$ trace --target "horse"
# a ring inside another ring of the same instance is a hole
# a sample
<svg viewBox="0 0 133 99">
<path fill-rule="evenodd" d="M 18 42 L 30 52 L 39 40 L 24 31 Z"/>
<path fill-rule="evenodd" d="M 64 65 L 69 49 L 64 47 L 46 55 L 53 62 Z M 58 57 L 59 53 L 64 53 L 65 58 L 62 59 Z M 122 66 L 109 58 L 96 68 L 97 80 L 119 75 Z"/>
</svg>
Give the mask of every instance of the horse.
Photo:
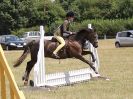
<svg viewBox="0 0 133 99">
<path fill-rule="evenodd" d="M 80 60 L 84 62 L 89 65 L 93 69 L 96 74 L 98 74 L 98 72 L 94 66 L 93 62 L 91 62 L 83 57 L 83 48 L 85 40 L 88 40 L 93 46 L 93 47 L 97 48 L 98 46 L 98 36 L 95 30 L 94 29 L 90 29 L 86 28 L 88 29 L 82 29 L 78 31 L 78 32 L 67 39 L 64 41 L 66 42 L 64 47 L 60 50 L 58 54 L 60 58 L 60 59 L 71 58 L 75 57 L 75 58 Z M 16 61 L 13 66 L 16 67 L 17 67 L 22 63 L 29 53 L 31 54 L 31 60 L 27 62 L 27 64 L 24 76 L 23 75 L 22 80 L 24 80 L 24 85 L 27 85 L 29 79 L 29 75 L 31 70 L 37 61 L 37 56 L 39 48 L 39 40 L 37 41 L 32 41 L 27 44 L 21 56 Z M 52 55 L 53 52 L 58 45 L 59 43 L 52 40 L 44 40 L 44 49 L 45 57 L 48 57 L 53 58 Z M 94 57 L 91 52 L 91 54 L 93 59 L 93 61 L 95 61 Z"/>
</svg>

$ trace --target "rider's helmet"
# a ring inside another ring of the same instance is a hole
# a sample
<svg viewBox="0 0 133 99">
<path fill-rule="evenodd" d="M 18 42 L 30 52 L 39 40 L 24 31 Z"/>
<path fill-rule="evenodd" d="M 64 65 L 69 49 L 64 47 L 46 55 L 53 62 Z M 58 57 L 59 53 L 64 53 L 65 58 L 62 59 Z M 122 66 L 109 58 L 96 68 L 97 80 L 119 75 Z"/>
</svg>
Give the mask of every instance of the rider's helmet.
<svg viewBox="0 0 133 99">
<path fill-rule="evenodd" d="M 66 16 L 67 17 L 74 17 L 75 16 L 74 12 L 71 11 L 67 13 Z"/>
</svg>

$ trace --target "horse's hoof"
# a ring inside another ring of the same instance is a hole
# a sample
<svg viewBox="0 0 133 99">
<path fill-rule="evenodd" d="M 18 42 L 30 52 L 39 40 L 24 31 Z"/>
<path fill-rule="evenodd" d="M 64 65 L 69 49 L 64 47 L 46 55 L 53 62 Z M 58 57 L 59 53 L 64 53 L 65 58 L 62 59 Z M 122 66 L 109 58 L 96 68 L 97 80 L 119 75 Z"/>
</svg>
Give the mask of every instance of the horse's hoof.
<svg viewBox="0 0 133 99">
<path fill-rule="evenodd" d="M 96 74 L 100 74 L 96 71 L 95 72 Z"/>
<path fill-rule="evenodd" d="M 27 86 L 28 85 L 28 81 L 24 81 L 24 86 Z"/>
</svg>

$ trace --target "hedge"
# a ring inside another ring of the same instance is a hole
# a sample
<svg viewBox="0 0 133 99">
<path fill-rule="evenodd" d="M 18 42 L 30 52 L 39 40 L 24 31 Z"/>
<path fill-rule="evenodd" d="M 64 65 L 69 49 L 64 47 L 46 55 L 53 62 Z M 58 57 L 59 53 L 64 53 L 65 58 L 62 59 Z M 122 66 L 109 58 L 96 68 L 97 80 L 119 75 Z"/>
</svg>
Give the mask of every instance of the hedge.
<svg viewBox="0 0 133 99">
<path fill-rule="evenodd" d="M 118 31 L 131 30 L 133 30 L 133 18 L 129 19 L 122 19 L 108 20 L 97 20 L 99 19 L 91 20 L 86 20 L 80 23 L 74 23 L 73 28 L 73 30 L 77 31 L 82 28 L 87 28 L 88 24 L 92 24 L 93 27 L 96 28 L 97 33 L 101 36 L 102 35 L 106 34 L 108 36 L 115 36 Z"/>
<path fill-rule="evenodd" d="M 131 30 L 133 30 L 133 18 L 128 18 L 130 19 L 122 19 L 108 20 L 110 19 L 105 20 L 101 19 L 103 20 L 99 19 L 89 20 L 85 20 L 80 23 L 73 22 L 70 28 L 73 31 L 77 31 L 83 28 L 87 28 L 88 24 L 92 24 L 92 25 L 96 30 L 99 36 L 102 36 L 106 34 L 108 36 L 115 36 L 118 31 Z M 35 31 L 39 30 L 39 26 L 34 26 L 36 27 L 28 28 L 23 28 L 19 30 L 13 31 L 12 30 L 12 34 L 21 35 L 25 32 L 30 31 L 37 30 Z M 56 21 L 53 25 L 52 23 L 49 30 L 48 26 L 45 26 L 45 31 L 51 34 L 52 32 L 53 34 L 54 29 L 56 29 L 61 23 L 62 25 L 62 21 Z"/>
</svg>

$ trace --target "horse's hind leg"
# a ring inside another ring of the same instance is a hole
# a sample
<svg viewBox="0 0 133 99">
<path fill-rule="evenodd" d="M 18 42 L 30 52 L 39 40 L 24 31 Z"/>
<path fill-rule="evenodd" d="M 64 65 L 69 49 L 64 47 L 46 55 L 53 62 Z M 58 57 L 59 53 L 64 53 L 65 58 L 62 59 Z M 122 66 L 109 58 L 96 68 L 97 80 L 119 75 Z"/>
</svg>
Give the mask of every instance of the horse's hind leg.
<svg viewBox="0 0 133 99">
<path fill-rule="evenodd" d="M 28 84 L 29 76 L 31 70 L 36 62 L 37 61 L 31 61 L 27 62 L 27 65 L 25 73 L 23 77 L 22 78 L 24 81 L 24 85 L 27 85 Z"/>
<path fill-rule="evenodd" d="M 93 67 L 93 63 L 87 60 L 81 55 L 77 55 L 76 58 L 90 65 L 91 69 L 92 68 L 97 75 L 98 73 L 98 72 L 94 66 Z"/>
</svg>

